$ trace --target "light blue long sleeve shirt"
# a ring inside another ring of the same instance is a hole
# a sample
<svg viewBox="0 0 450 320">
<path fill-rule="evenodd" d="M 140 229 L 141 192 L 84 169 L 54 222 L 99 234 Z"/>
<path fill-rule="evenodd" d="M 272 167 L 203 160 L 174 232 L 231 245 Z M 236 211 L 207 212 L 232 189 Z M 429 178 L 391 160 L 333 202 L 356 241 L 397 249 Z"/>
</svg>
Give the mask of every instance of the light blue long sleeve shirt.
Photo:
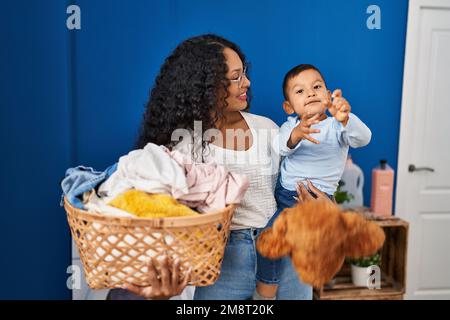
<svg viewBox="0 0 450 320">
<path fill-rule="evenodd" d="M 281 126 L 279 135 L 280 151 L 280 155 L 285 157 L 281 164 L 281 185 L 288 190 L 295 191 L 297 182 L 308 179 L 320 190 L 332 196 L 336 190 L 344 169 L 349 147 L 357 148 L 367 145 L 371 139 L 371 131 L 356 115 L 350 114 L 349 119 L 345 127 L 333 117 L 329 117 L 310 127 L 320 129 L 320 133 L 314 133 L 310 135 L 321 143 L 315 144 L 307 140 L 303 139 L 291 150 L 287 145 L 292 131 L 301 121 L 296 117 L 289 117 L 287 121 Z"/>
</svg>

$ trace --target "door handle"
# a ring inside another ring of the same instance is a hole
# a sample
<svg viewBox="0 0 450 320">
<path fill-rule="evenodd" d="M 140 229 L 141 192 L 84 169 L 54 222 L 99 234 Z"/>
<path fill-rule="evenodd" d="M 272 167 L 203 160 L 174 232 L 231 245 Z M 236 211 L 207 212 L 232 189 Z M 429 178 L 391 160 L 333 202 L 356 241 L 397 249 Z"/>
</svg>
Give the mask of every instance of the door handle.
<svg viewBox="0 0 450 320">
<path fill-rule="evenodd" d="M 420 171 L 428 171 L 433 172 L 436 171 L 432 168 L 428 167 L 417 167 L 413 164 L 411 164 L 408 166 L 408 170 L 409 172 Z"/>
</svg>

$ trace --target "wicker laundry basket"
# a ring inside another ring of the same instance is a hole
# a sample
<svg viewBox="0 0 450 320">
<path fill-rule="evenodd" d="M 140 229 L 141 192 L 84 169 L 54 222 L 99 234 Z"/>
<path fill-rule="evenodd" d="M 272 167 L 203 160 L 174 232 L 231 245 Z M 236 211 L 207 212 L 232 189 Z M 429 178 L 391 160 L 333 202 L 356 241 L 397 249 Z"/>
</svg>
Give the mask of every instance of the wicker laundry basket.
<svg viewBox="0 0 450 320">
<path fill-rule="evenodd" d="M 93 289 L 116 288 L 127 282 L 143 286 L 148 285 L 146 262 L 149 256 L 158 257 L 164 254 L 174 258 L 179 258 L 181 262 L 181 270 L 192 268 L 189 284 L 196 286 L 205 286 L 213 284 L 217 279 L 219 275 L 225 247 L 229 234 L 230 225 L 235 206 L 231 205 L 218 212 L 202 214 L 197 216 L 170 218 L 163 218 L 113 217 L 92 213 L 75 208 L 64 198 L 64 204 L 72 236 L 78 249 L 88 285 Z"/>
</svg>

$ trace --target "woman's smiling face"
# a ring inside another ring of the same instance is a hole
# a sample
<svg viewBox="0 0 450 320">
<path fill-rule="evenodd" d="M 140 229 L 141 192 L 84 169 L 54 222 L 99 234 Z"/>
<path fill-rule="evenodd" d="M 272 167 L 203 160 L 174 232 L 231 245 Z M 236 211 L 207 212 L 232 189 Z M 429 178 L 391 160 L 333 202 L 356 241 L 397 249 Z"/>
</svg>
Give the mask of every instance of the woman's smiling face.
<svg viewBox="0 0 450 320">
<path fill-rule="evenodd" d="M 230 84 L 228 88 L 228 96 L 226 100 L 227 106 L 224 112 L 229 112 L 240 111 L 246 109 L 248 105 L 247 98 L 247 91 L 250 86 L 250 82 L 244 72 L 244 66 L 242 61 L 237 53 L 233 50 L 229 48 L 225 48 L 223 51 L 224 56 L 228 67 L 228 71 L 225 77 L 230 80 Z"/>
</svg>

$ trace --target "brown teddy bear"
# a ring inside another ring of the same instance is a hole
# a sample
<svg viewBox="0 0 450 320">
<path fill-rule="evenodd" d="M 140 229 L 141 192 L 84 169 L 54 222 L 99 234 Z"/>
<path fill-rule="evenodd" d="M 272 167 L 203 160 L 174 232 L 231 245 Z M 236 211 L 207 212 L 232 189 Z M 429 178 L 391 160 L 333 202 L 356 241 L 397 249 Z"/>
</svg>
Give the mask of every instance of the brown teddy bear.
<svg viewBox="0 0 450 320">
<path fill-rule="evenodd" d="M 321 287 L 332 279 L 342 266 L 344 261 L 345 257 L 356 258 L 372 255 L 383 246 L 385 235 L 383 231 L 375 222 L 368 221 L 360 214 L 349 211 L 341 212 L 340 208 L 331 201 L 317 200 L 311 200 L 287 209 L 283 210 L 272 226 L 261 233 L 256 245 L 258 251 L 264 256 L 271 259 L 275 259 L 290 255 L 293 264 L 303 282 L 317 288 Z"/>
</svg>

